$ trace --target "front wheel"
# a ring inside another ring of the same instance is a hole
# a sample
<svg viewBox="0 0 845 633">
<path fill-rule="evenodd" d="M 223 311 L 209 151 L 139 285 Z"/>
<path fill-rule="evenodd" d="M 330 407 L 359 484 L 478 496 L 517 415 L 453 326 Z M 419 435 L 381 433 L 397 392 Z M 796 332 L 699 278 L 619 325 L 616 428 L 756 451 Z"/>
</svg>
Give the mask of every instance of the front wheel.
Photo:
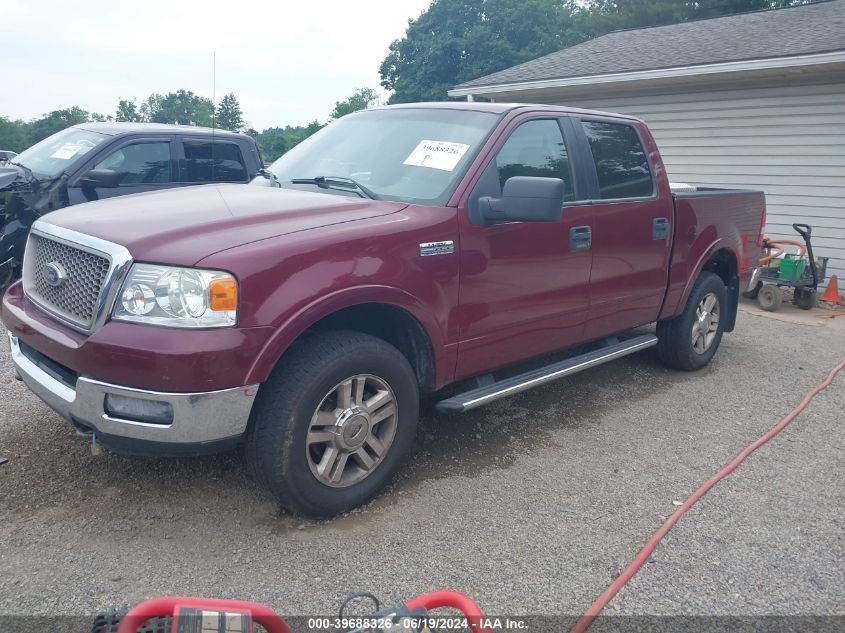
<svg viewBox="0 0 845 633">
<path fill-rule="evenodd" d="M 284 508 L 294 513 L 315 517 L 331 516 L 346 511 L 371 499 L 389 482 L 411 447 L 415 433 L 418 414 L 418 385 L 415 373 L 406 359 L 396 348 L 373 336 L 349 331 L 338 331 L 313 336 L 292 348 L 259 391 L 247 438 L 246 453 L 252 471 L 258 480 Z"/>
<path fill-rule="evenodd" d="M 758 303 L 763 310 L 773 312 L 778 310 L 782 302 L 782 293 L 780 288 L 775 284 L 765 284 L 762 288 L 757 297 Z"/>
<path fill-rule="evenodd" d="M 658 322 L 657 329 L 658 342 L 657 353 L 662 363 L 670 367 L 690 371 L 700 369 L 709 363 L 719 346 L 723 333 L 726 319 L 727 291 L 720 277 L 714 273 L 702 272 L 693 287 L 684 310 L 679 316 L 669 320 Z"/>
</svg>

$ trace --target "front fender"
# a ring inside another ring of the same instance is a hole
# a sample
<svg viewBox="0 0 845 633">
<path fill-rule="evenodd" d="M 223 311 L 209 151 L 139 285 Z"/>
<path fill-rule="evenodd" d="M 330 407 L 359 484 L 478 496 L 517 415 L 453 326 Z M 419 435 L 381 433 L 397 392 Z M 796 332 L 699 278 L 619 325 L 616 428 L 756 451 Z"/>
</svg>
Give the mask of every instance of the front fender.
<svg viewBox="0 0 845 633">
<path fill-rule="evenodd" d="M 341 289 L 318 298 L 298 311 L 278 326 L 274 334 L 268 341 L 250 368 L 247 379 L 248 384 L 264 382 L 287 349 L 306 331 L 322 319 L 341 310 L 358 305 L 377 303 L 405 310 L 418 321 L 429 338 L 434 356 L 435 365 L 439 372 L 448 365 L 444 334 L 435 318 L 421 301 L 408 292 L 395 287 L 383 285 L 365 285 Z M 435 379 L 438 383 L 442 378 Z"/>
<path fill-rule="evenodd" d="M 421 243 L 450 240 L 458 243 L 457 223 L 454 209 L 416 206 L 412 210 L 310 229 L 246 244 L 205 258 L 197 264 L 208 268 L 233 271 L 240 281 L 240 323 L 241 327 L 270 326 L 275 330 L 273 335 L 249 370 L 249 380 L 263 382 L 289 346 L 304 332 L 320 320 L 340 310 L 358 305 L 378 303 L 401 309 L 414 318 L 428 337 L 435 366 L 434 384 L 443 385 L 454 372 L 454 356 L 457 345 L 457 325 L 453 312 L 458 303 L 459 260 L 457 252 L 435 257 L 421 256 Z"/>
</svg>

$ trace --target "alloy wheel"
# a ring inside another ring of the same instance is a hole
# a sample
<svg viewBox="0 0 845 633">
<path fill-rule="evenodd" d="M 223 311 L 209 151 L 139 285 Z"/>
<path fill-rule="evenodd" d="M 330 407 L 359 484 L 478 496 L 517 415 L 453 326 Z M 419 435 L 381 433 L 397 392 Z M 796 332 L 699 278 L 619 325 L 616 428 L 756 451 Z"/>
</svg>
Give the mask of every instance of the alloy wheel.
<svg viewBox="0 0 845 633">
<path fill-rule="evenodd" d="M 311 472 L 321 483 L 333 487 L 345 487 L 353 485 L 368 477 L 384 460 L 395 437 L 398 415 L 396 399 L 392 389 L 384 380 L 369 374 L 360 374 L 349 378 L 337 384 L 322 400 L 310 422 L 306 438 L 306 454 Z"/>
</svg>

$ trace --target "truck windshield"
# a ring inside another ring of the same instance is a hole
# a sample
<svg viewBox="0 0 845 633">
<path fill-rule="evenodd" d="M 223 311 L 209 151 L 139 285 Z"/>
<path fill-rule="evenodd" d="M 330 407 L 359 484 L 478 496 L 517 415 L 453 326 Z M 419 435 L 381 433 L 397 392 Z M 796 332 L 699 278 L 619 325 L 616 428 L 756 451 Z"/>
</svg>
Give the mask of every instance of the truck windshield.
<svg viewBox="0 0 845 633">
<path fill-rule="evenodd" d="M 497 114 L 463 110 L 412 108 L 370 110 L 348 115 L 332 123 L 285 154 L 269 167 L 282 187 L 299 186 L 290 181 L 320 178 L 342 177 L 354 179 L 380 198 L 420 203 L 444 204 L 482 143 L 499 119 Z"/>
<path fill-rule="evenodd" d="M 109 136 L 91 131 L 74 128 L 67 128 L 37 143 L 14 158 L 13 162 L 18 163 L 28 168 L 35 174 L 50 177 L 58 176 L 80 157 L 88 152 L 109 138 Z"/>
</svg>

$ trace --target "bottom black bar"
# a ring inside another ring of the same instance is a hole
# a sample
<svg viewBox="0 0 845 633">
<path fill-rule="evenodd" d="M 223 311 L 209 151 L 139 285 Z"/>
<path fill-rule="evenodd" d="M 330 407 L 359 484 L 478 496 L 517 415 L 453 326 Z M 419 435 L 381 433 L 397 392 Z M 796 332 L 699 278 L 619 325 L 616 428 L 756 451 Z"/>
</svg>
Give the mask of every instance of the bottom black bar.
<svg viewBox="0 0 845 633">
<path fill-rule="evenodd" d="M 594 621 L 589 633 L 720 633 L 727 632 L 752 633 L 845 633 L 845 615 L 839 616 L 602 616 Z M 0 633 L 91 633 L 96 615 L 91 617 L 79 616 L 46 617 L 42 616 L 0 616 Z M 505 631 L 528 633 L 566 633 L 579 619 L 575 616 L 488 616 L 485 622 L 492 632 Z M 340 633 L 346 630 L 336 616 L 295 616 L 284 618 L 294 633 Z M 442 624 L 431 632 L 465 631 L 459 617 L 447 613 L 431 612 L 431 625 Z M 406 633 L 407 629 L 395 628 L 382 630 L 386 633 Z M 263 632 L 262 627 L 255 625 L 255 632 Z"/>
</svg>

